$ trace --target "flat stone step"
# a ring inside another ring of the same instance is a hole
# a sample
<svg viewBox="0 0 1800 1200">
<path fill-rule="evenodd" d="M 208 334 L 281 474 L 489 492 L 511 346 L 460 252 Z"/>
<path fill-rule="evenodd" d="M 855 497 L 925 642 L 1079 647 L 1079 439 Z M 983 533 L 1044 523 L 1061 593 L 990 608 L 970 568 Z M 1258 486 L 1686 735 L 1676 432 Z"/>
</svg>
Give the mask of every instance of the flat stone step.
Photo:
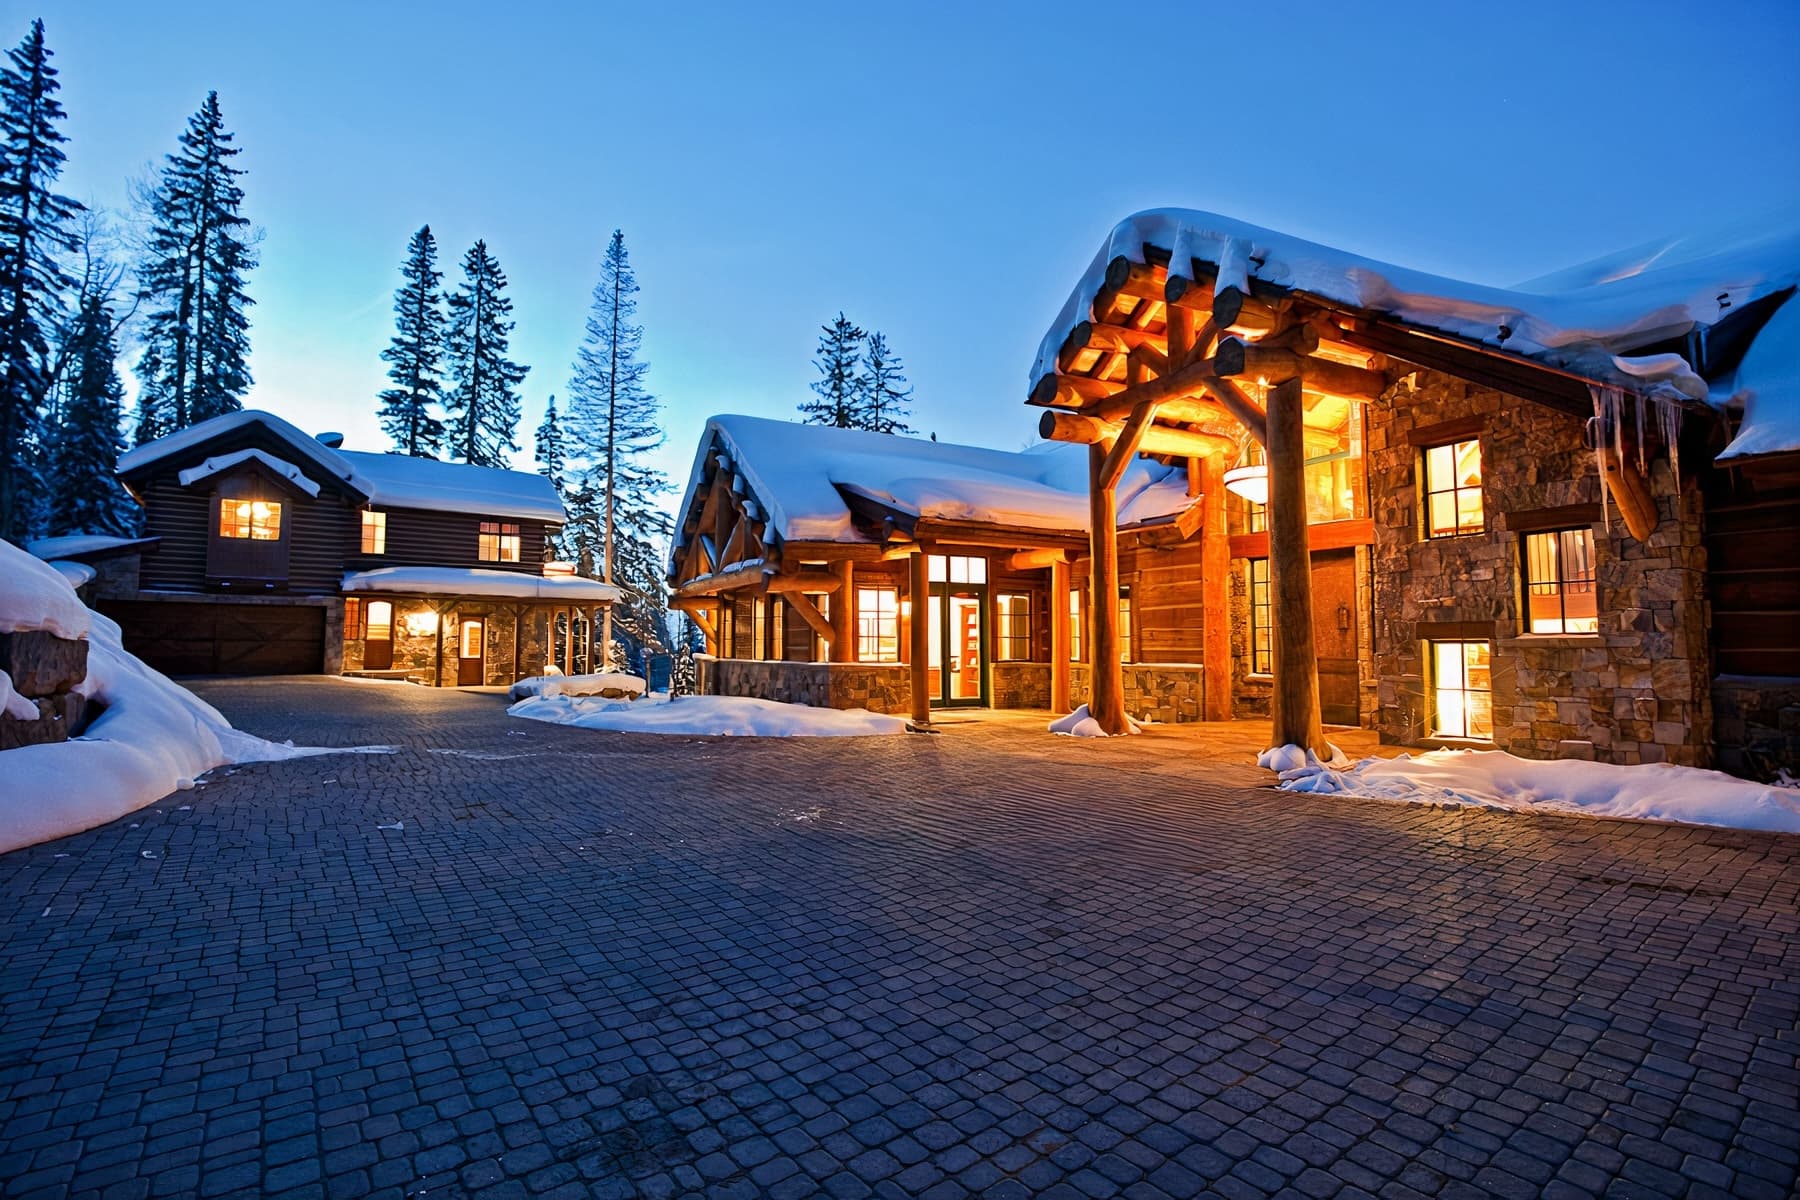
<svg viewBox="0 0 1800 1200">
<path fill-rule="evenodd" d="M 367 679 L 394 680 L 412 682 L 417 682 L 419 677 L 416 672 L 408 669 L 383 669 L 381 670 L 348 670 L 341 673 L 346 677 Z"/>
</svg>

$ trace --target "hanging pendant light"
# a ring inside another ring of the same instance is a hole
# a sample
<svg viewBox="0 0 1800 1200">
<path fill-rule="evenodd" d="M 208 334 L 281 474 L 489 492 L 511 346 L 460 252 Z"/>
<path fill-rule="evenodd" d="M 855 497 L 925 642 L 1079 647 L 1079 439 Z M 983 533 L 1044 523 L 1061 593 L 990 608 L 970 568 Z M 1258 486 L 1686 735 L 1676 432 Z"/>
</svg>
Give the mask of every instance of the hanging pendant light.
<svg viewBox="0 0 1800 1200">
<path fill-rule="evenodd" d="M 1266 505 L 1268 496 L 1268 472 L 1266 464 L 1255 463 L 1234 467 L 1224 472 L 1222 479 L 1227 490 L 1253 504 Z"/>
</svg>

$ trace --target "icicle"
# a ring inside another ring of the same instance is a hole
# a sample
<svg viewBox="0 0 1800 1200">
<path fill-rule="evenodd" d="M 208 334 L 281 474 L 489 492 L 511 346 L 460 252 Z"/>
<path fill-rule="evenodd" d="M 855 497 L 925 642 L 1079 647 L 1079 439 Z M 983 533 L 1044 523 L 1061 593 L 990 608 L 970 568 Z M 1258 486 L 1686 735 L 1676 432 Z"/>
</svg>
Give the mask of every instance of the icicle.
<svg viewBox="0 0 1800 1200">
<path fill-rule="evenodd" d="M 1646 434 L 1646 398 L 1640 390 L 1635 395 L 1635 411 L 1638 446 L 1638 464 L 1641 473 L 1648 477 Z"/>
<path fill-rule="evenodd" d="M 1589 384 L 1595 414 L 1591 422 L 1591 441 L 1593 445 L 1604 527 L 1610 538 L 1610 507 L 1608 503 L 1608 489 L 1605 482 L 1604 450 L 1606 434 L 1606 414 L 1609 407 L 1609 389 Z"/>
<path fill-rule="evenodd" d="M 1660 433 L 1667 448 L 1677 496 L 1680 492 L 1679 439 L 1682 412 L 1677 401 L 1669 397 L 1662 397 L 1657 400 Z"/>
</svg>

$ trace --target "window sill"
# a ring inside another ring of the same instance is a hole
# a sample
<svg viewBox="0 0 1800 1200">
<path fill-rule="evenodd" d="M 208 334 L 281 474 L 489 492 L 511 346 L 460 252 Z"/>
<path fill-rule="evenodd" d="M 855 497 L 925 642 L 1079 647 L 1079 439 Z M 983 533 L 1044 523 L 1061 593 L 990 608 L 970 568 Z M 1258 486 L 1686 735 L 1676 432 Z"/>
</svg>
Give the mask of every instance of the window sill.
<svg viewBox="0 0 1800 1200">
<path fill-rule="evenodd" d="M 1273 683 L 1274 679 L 1273 673 L 1263 673 L 1251 672 L 1246 674 L 1245 678 L 1246 682 Z"/>
<path fill-rule="evenodd" d="M 1481 529 L 1452 533 L 1425 533 L 1420 537 L 1420 542 L 1445 542 L 1486 536 L 1490 531 L 1485 527 Z"/>
<path fill-rule="evenodd" d="M 1501 647 L 1518 649 L 1567 647 L 1574 648 L 1600 646 L 1605 644 L 1603 637 L 1597 633 L 1587 634 L 1521 634 L 1500 640 Z"/>
</svg>

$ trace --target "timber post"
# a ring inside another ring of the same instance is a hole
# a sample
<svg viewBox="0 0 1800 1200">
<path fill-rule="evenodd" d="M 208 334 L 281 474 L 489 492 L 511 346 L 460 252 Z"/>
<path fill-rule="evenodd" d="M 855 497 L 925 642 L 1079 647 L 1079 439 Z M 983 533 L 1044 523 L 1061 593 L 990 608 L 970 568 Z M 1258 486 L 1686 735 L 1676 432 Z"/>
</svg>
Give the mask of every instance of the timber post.
<svg viewBox="0 0 1800 1200">
<path fill-rule="evenodd" d="M 1298 375 L 1271 386 L 1267 397 L 1268 523 L 1274 662 L 1274 680 L 1272 746 L 1298 745 L 1324 758 L 1330 756 L 1321 728 L 1311 595 L 1311 575 L 1306 503 L 1303 384 Z"/>
<path fill-rule="evenodd" d="M 835 563 L 832 570 L 840 582 L 832 601 L 829 619 L 835 635 L 829 650 L 829 661 L 835 663 L 847 663 L 855 661 L 854 618 L 854 564 L 849 558 Z"/>
<path fill-rule="evenodd" d="M 1051 708 L 1060 715 L 1072 711 L 1071 675 L 1070 568 L 1069 563 L 1064 559 L 1050 563 L 1050 583 L 1049 610 L 1051 637 L 1051 669 L 1050 700 Z"/>
<path fill-rule="evenodd" d="M 1226 522 L 1226 505 L 1223 481 L 1225 459 L 1215 455 L 1198 460 L 1198 477 L 1202 508 L 1201 547 L 1201 581 L 1203 610 L 1202 657 L 1204 686 L 1203 716 L 1206 721 L 1229 721 L 1233 710 L 1230 617 L 1231 607 L 1230 546 Z"/>
<path fill-rule="evenodd" d="M 1091 587 L 1089 656 L 1091 680 L 1089 712 L 1107 735 L 1125 734 L 1128 729 L 1123 693 L 1123 672 L 1119 640 L 1118 597 L 1117 497 L 1113 481 L 1106 480 L 1107 449 L 1099 445 L 1089 445 Z"/>
<path fill-rule="evenodd" d="M 911 605 L 909 625 L 909 667 L 912 721 L 916 725 L 930 725 L 930 695 L 928 687 L 929 641 L 931 631 L 929 617 L 929 554 L 923 546 L 920 552 L 908 557 L 908 593 Z"/>
</svg>

